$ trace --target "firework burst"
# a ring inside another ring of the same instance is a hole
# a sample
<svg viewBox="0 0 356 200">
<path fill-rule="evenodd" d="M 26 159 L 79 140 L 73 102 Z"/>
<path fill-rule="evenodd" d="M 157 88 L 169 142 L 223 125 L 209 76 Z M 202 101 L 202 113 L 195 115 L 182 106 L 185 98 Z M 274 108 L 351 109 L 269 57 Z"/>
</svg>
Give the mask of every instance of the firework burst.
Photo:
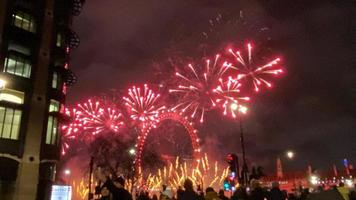
<svg viewBox="0 0 356 200">
<path fill-rule="evenodd" d="M 197 68 L 190 64 L 188 66 L 189 74 L 188 72 L 186 76 L 178 72 L 177 71 L 175 75 L 181 80 L 181 84 L 177 88 L 168 90 L 171 93 L 177 93 L 181 95 L 182 99 L 179 103 L 172 108 L 174 110 L 180 110 L 183 112 L 189 112 L 191 118 L 199 117 L 201 124 L 204 120 L 205 112 L 210 110 L 216 107 L 218 97 L 215 96 L 219 94 L 214 91 L 226 72 L 231 68 L 233 68 L 231 64 L 226 62 L 220 62 L 219 58 L 220 56 L 216 54 L 215 60 L 212 62 L 208 59 L 203 69 Z"/>
<path fill-rule="evenodd" d="M 73 141 L 82 130 L 82 125 L 81 123 L 77 123 L 78 119 L 76 114 L 77 112 L 77 110 L 75 108 L 71 109 L 66 108 L 65 113 L 65 115 L 69 118 L 70 122 L 70 123 L 62 125 L 61 128 L 61 134 L 62 132 L 61 139 L 61 154 L 64 155 L 65 155 L 70 146 L 70 142 Z"/>
<path fill-rule="evenodd" d="M 82 104 L 78 104 L 78 109 L 76 113 L 77 117 L 77 121 L 82 125 L 84 131 L 89 133 L 92 135 L 96 135 L 102 133 L 109 132 L 113 132 L 118 133 L 119 129 L 123 124 L 121 119 L 122 115 L 119 110 L 114 107 L 110 106 L 105 106 L 98 100 L 94 102 L 89 99 L 88 101 Z"/>
<path fill-rule="evenodd" d="M 236 117 L 236 110 L 237 108 L 235 106 L 242 108 L 241 102 L 246 102 L 250 100 L 249 96 L 245 96 L 241 95 L 241 89 L 240 89 L 242 85 L 237 79 L 233 79 L 232 77 L 228 77 L 228 81 L 224 81 L 221 79 L 219 79 L 219 85 L 212 91 L 218 95 L 216 95 L 217 99 L 215 100 L 218 105 L 222 107 L 224 116 L 225 115 L 229 114 L 228 113 L 234 118 Z"/>
<path fill-rule="evenodd" d="M 272 87 L 272 83 L 267 80 L 267 76 L 272 74 L 277 75 L 283 72 L 283 71 L 278 65 L 280 61 L 280 58 L 278 58 L 274 59 L 266 64 L 258 66 L 256 66 L 254 61 L 252 57 L 252 46 L 249 42 L 246 47 L 247 47 L 247 58 L 244 59 L 240 51 L 235 51 L 231 49 L 229 49 L 229 51 L 234 57 L 238 64 L 238 65 L 242 65 L 241 67 L 235 66 L 234 66 L 238 71 L 239 73 L 237 77 L 237 80 L 241 81 L 243 79 L 251 78 L 254 89 L 257 93 L 260 89 L 260 85 L 264 85 L 268 87 Z"/>
<path fill-rule="evenodd" d="M 112 132 L 116 133 L 119 132 L 119 128 L 124 124 L 121 120 L 121 113 L 114 107 L 102 105 L 99 100 L 94 102 L 89 99 L 86 103 L 78 104 L 76 108 L 70 109 L 66 109 L 66 115 L 71 119 L 69 124 L 62 125 L 61 129 L 62 131 L 62 155 L 64 155 L 69 147 L 70 141 L 76 138 L 83 140 L 92 140 L 93 136 L 105 133 Z"/>
<path fill-rule="evenodd" d="M 134 86 L 128 90 L 128 97 L 123 97 L 125 104 L 129 109 L 131 113 L 130 117 L 134 120 L 136 120 L 142 123 L 148 123 L 156 120 L 160 111 L 164 110 L 167 107 L 163 106 L 159 106 L 156 104 L 158 104 L 157 100 L 159 99 L 160 95 L 155 93 L 145 84 L 143 88 L 138 87 Z"/>
</svg>

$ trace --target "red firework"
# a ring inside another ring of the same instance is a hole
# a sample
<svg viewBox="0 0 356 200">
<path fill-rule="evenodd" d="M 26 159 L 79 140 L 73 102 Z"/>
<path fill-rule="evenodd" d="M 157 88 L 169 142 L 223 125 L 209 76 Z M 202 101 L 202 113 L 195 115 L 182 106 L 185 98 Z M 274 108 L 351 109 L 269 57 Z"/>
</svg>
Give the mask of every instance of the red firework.
<svg viewBox="0 0 356 200">
<path fill-rule="evenodd" d="M 163 106 L 158 106 L 158 100 L 160 96 L 161 95 L 155 93 L 145 84 L 143 88 L 138 87 L 134 86 L 128 90 L 128 97 L 123 97 L 125 104 L 129 109 L 131 113 L 130 117 L 134 120 L 136 120 L 142 123 L 149 123 L 155 121 L 156 121 L 157 118 L 159 113 L 167 107 Z"/>
<path fill-rule="evenodd" d="M 258 86 L 265 85 L 268 87 L 272 87 L 272 84 L 268 81 L 266 79 L 266 75 L 270 75 L 273 74 L 277 75 L 283 72 L 283 71 L 278 65 L 280 61 L 280 58 L 278 58 L 274 59 L 266 64 L 259 66 L 255 66 L 253 61 L 252 54 L 252 46 L 249 42 L 247 45 L 247 59 L 244 59 L 239 50 L 234 52 L 232 49 L 229 49 L 229 52 L 234 56 L 240 66 L 240 64 L 243 66 L 239 67 L 238 65 L 234 66 L 239 72 L 238 77 L 237 75 L 237 80 L 241 81 L 242 79 L 251 78 L 252 78 L 252 82 L 254 86 L 254 90 L 257 92 L 260 90 Z"/>
<path fill-rule="evenodd" d="M 61 128 L 62 132 L 62 155 L 64 155 L 69 147 L 69 143 L 74 139 L 78 139 L 82 141 L 91 141 L 94 136 L 106 133 L 115 133 L 119 132 L 120 127 L 124 124 L 122 120 L 122 115 L 118 109 L 114 106 L 110 106 L 106 105 L 99 100 L 92 101 L 90 98 L 87 102 L 81 104 L 77 104 L 76 108 L 70 109 L 66 109 L 66 114 L 70 119 L 70 123 L 62 126 Z"/>
<path fill-rule="evenodd" d="M 77 104 L 77 110 L 76 114 L 78 123 L 80 123 L 83 128 L 83 131 L 88 133 L 92 135 L 96 135 L 101 133 L 112 132 L 118 133 L 119 129 L 123 124 L 121 119 L 122 115 L 119 110 L 114 107 L 110 106 L 106 106 L 98 100 L 94 102 L 89 99 L 88 101 L 82 104 Z"/>
<path fill-rule="evenodd" d="M 76 112 L 78 111 L 74 108 L 75 109 L 70 109 L 66 108 L 65 113 L 66 116 L 70 119 L 70 123 L 61 126 L 61 131 L 62 135 L 61 140 L 61 154 L 64 155 L 65 155 L 70 146 L 70 142 L 75 139 L 77 138 L 78 132 L 79 134 L 82 130 L 82 125 L 81 123 L 77 123 L 77 117 Z"/>
<path fill-rule="evenodd" d="M 231 64 L 226 62 L 220 62 L 219 57 L 221 56 L 216 55 L 215 59 L 211 64 L 211 60 L 207 60 L 204 68 L 200 70 L 197 68 L 190 64 L 188 65 L 189 73 L 185 76 L 180 73 L 176 72 L 176 76 L 181 80 L 181 84 L 177 88 L 168 90 L 170 91 L 168 92 L 180 94 L 182 98 L 181 102 L 172 108 L 174 110 L 178 109 L 184 112 L 188 111 L 193 119 L 196 115 L 200 116 L 200 122 L 203 123 L 204 119 L 205 112 L 210 110 L 216 107 L 217 100 L 221 97 L 215 96 L 219 93 L 214 92 L 217 86 L 225 73 L 231 68 L 233 68 Z"/>
<path fill-rule="evenodd" d="M 229 112 L 234 119 L 236 116 L 236 112 L 237 108 L 240 109 L 244 107 L 241 103 L 241 102 L 245 102 L 250 100 L 250 98 L 246 96 L 242 96 L 240 92 L 241 92 L 240 89 L 242 85 L 237 79 L 233 79 L 232 77 L 228 77 L 228 81 L 223 81 L 222 79 L 218 79 L 220 84 L 213 90 L 216 95 L 217 93 L 215 102 L 220 105 L 223 109 L 223 115 L 227 115 Z M 239 107 L 234 107 L 237 106 Z"/>
</svg>

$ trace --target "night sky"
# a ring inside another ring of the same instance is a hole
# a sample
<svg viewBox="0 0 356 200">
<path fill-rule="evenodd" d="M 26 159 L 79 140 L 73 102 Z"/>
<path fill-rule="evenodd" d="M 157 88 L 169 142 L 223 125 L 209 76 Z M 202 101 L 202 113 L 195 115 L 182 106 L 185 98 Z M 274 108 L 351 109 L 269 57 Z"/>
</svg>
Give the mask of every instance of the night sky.
<svg viewBox="0 0 356 200">
<path fill-rule="evenodd" d="M 81 46 L 73 51 L 71 65 L 79 80 L 77 84 L 70 89 L 68 96 L 68 105 L 113 89 L 123 90 L 136 83 L 142 83 L 157 79 L 157 63 L 161 63 L 158 70 L 171 71 L 164 64 L 170 52 L 185 57 L 200 59 L 205 54 L 214 54 L 224 46 L 249 40 L 254 41 L 275 54 L 282 55 L 283 65 L 287 72 L 280 78 L 275 80 L 274 88 L 254 96 L 249 114 L 243 118 L 246 135 L 248 160 L 253 163 L 264 165 L 268 170 L 274 167 L 276 157 L 282 156 L 287 149 L 296 151 L 296 158 L 292 161 L 282 161 L 287 168 L 305 170 L 310 163 L 314 168 L 329 169 L 334 162 L 341 167 L 344 156 L 356 163 L 356 1 L 329 1 L 309 0 L 301 1 L 271 0 L 242 1 L 224 0 L 196 0 L 192 1 L 172 0 L 155 0 L 135 1 L 110 0 L 100 1 L 88 0 L 85 5 L 82 14 L 75 19 L 73 26 L 81 39 Z M 208 152 L 223 157 L 230 152 L 239 152 L 237 122 L 221 117 L 219 113 L 210 112 L 204 125 L 198 127 Z M 206 38 L 202 37 L 202 32 L 208 32 L 211 27 L 209 21 L 220 15 L 225 19 L 237 19 L 242 10 L 246 23 L 237 28 L 229 25 L 222 25 L 217 28 Z M 198 46 L 202 43 L 207 44 L 208 53 Z"/>
</svg>

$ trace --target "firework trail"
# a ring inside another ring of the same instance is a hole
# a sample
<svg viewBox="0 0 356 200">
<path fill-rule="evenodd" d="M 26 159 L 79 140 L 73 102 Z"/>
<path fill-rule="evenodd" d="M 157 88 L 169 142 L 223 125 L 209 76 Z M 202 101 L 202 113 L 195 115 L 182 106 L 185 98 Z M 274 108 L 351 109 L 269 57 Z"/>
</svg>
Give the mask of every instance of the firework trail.
<svg viewBox="0 0 356 200">
<path fill-rule="evenodd" d="M 248 81 L 242 79 L 248 79 L 252 80 L 252 83 L 256 92 L 260 91 L 260 86 L 264 85 L 268 87 L 272 87 L 272 83 L 267 80 L 268 75 L 277 75 L 282 73 L 284 71 L 279 67 L 279 63 L 281 59 L 279 58 L 274 59 L 266 64 L 258 65 L 254 62 L 254 60 L 252 56 L 252 46 L 249 42 L 246 46 L 247 48 L 247 54 L 245 58 L 244 57 L 241 53 L 240 51 L 235 51 L 231 49 L 229 49 L 229 51 L 233 56 L 237 62 L 234 66 L 234 68 L 238 70 L 239 74 L 237 76 L 237 80 L 241 82 L 242 81 Z"/>
<path fill-rule="evenodd" d="M 203 157 L 197 160 L 192 163 L 184 162 L 178 157 L 176 157 L 175 162 L 171 163 L 167 166 L 157 170 L 157 172 L 155 175 L 149 174 L 146 180 L 145 184 L 147 188 L 151 191 L 159 191 L 162 184 L 170 186 L 176 190 L 179 187 L 183 185 L 186 178 L 192 180 L 195 186 L 213 187 L 220 188 L 220 186 L 228 174 L 229 171 L 228 168 L 219 168 L 217 161 L 212 164 L 209 160 L 207 155 L 203 156 Z"/>
</svg>

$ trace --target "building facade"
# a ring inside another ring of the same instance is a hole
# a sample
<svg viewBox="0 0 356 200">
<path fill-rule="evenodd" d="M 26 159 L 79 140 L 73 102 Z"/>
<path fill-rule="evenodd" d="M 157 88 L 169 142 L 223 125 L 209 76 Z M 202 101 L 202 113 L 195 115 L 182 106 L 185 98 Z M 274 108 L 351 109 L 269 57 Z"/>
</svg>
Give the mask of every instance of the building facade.
<svg viewBox="0 0 356 200">
<path fill-rule="evenodd" d="M 49 199 L 50 189 L 56 175 L 56 165 L 60 157 L 60 132 L 57 125 L 65 118 L 63 112 L 67 88 L 77 80 L 73 73 L 68 69 L 70 64 L 70 51 L 79 46 L 79 39 L 71 28 L 73 17 L 80 14 L 84 0 L 0 0 L 0 7 L 0 196 L 0 200 L 15 199 L 27 200 L 44 199 Z"/>
</svg>

